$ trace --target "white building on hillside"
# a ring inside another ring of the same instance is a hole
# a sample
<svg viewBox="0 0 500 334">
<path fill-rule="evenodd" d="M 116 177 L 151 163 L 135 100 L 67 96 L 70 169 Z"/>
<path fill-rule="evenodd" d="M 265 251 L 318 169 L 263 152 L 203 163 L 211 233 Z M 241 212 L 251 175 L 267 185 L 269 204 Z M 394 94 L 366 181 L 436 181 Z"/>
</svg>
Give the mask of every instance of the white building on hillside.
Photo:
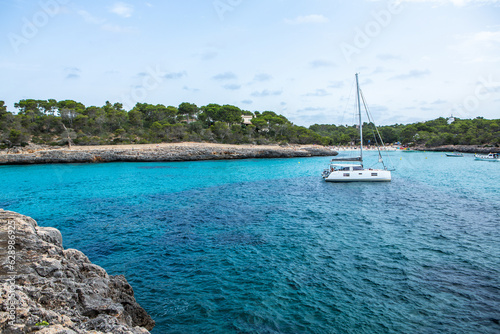
<svg viewBox="0 0 500 334">
<path fill-rule="evenodd" d="M 253 115 L 242 115 L 242 118 L 243 122 L 241 123 L 248 125 L 252 124 L 251 121 L 254 117 Z"/>
</svg>

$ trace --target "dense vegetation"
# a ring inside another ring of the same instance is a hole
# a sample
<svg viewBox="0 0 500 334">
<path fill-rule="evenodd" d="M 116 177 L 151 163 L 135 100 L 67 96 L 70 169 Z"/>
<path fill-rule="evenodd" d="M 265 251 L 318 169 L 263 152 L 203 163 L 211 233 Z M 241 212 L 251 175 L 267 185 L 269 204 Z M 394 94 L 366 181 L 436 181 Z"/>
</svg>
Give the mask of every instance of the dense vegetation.
<svg viewBox="0 0 500 334">
<path fill-rule="evenodd" d="M 0 147 L 8 147 L 26 145 L 29 141 L 38 144 L 63 145 L 69 142 L 80 145 L 86 145 L 198 141 L 239 144 L 250 143 L 258 144 L 277 143 L 335 145 L 359 145 L 359 135 L 356 126 L 313 125 L 308 128 L 294 125 L 288 119 L 271 111 L 255 112 L 246 111 L 231 105 L 209 104 L 201 107 L 185 102 L 176 107 L 143 103 L 138 103 L 129 111 L 124 110 L 122 104 L 106 102 L 102 107 L 91 106 L 87 107 L 79 102 L 71 100 L 57 101 L 52 99 L 46 100 L 25 99 L 15 103 L 16 113 L 8 112 L 3 101 L 0 101 Z M 487 120 L 480 117 L 473 119 L 456 119 L 452 122 L 442 118 L 420 123 L 392 125 L 377 127 L 385 143 L 400 143 L 404 145 L 421 145 L 429 147 L 452 144 L 459 145 L 485 145 L 500 146 L 500 120 Z M 364 145 L 374 144 L 373 124 L 364 124 Z M 250 116 L 245 123 L 243 116 Z"/>
<path fill-rule="evenodd" d="M 71 100 L 58 101 L 51 99 L 45 100 L 26 99 L 20 101 L 13 106 L 18 109 L 16 114 L 7 111 L 4 101 L 0 101 L 0 144 L 4 147 L 23 145 L 31 141 L 36 144 L 65 145 L 69 142 L 80 145 L 86 145 L 173 142 L 188 141 L 198 141 L 241 144 L 247 143 L 264 144 L 268 143 L 329 144 L 330 139 L 321 136 L 309 129 L 293 124 L 283 116 L 270 111 L 252 113 L 231 105 L 210 104 L 200 107 L 190 103 L 181 103 L 179 107 L 138 103 L 129 111 L 124 110 L 122 104 L 106 102 L 102 107 L 91 106 L 87 107 L 81 103 Z M 247 122 L 243 122 L 243 115 L 253 116 Z"/>
<path fill-rule="evenodd" d="M 430 147 L 434 147 L 444 145 L 483 145 L 500 146 L 500 119 L 494 120 L 489 120 L 479 117 L 472 119 L 460 119 L 456 118 L 450 123 L 447 118 L 441 118 L 430 121 L 405 125 L 401 124 L 377 127 L 385 143 L 394 143 L 398 142 L 404 145 L 416 145 Z M 315 124 L 309 128 L 322 136 L 329 137 L 334 144 L 346 145 L 359 142 L 358 130 L 356 127 L 328 125 L 321 125 Z M 364 123 L 364 144 L 369 144 L 374 142 L 373 125 Z"/>
</svg>

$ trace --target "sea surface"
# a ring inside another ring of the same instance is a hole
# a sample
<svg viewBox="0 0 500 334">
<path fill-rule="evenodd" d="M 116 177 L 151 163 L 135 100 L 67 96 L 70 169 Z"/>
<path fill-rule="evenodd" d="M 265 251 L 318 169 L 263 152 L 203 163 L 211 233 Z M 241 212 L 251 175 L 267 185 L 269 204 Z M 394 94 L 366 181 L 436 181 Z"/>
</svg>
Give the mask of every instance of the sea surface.
<svg viewBox="0 0 500 334">
<path fill-rule="evenodd" d="M 161 163 L 124 163 L 12 166 L 0 166 L 0 207 L 34 217 L 40 225 L 56 227 L 63 233 L 64 247 L 82 250 L 91 261 L 105 268 L 109 274 L 124 274 L 134 289 L 136 299 L 156 321 L 155 333 L 500 333 L 500 163 L 474 161 L 472 154 L 455 159 L 435 152 L 391 152 L 390 157 L 395 168 L 392 183 L 325 184 L 320 175 L 329 162 L 329 157 Z M 369 151 L 366 166 L 376 161 L 375 155 Z"/>
</svg>

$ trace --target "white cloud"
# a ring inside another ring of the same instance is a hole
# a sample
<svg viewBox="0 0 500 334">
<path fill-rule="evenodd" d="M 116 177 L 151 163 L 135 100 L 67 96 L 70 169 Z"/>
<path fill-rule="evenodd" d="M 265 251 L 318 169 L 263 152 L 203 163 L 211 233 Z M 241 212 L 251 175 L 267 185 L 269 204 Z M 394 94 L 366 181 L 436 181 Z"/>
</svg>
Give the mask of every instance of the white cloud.
<svg viewBox="0 0 500 334">
<path fill-rule="evenodd" d="M 487 42 L 500 43 L 500 31 L 494 31 L 496 32 L 488 31 L 483 31 L 478 33 L 477 33 L 472 36 L 472 39 L 479 42 Z"/>
<path fill-rule="evenodd" d="M 210 60 L 216 58 L 218 56 L 218 52 L 214 51 L 207 51 L 202 54 L 201 55 L 201 59 L 204 60 Z"/>
<path fill-rule="evenodd" d="M 336 64 L 328 60 L 324 60 L 318 59 L 319 60 L 315 60 L 311 62 L 310 61 L 310 66 L 314 68 L 331 67 L 335 67 L 336 65 Z"/>
<path fill-rule="evenodd" d="M 389 79 L 398 80 L 405 80 L 414 78 L 418 78 L 424 76 L 426 76 L 430 74 L 430 71 L 428 70 L 412 70 L 408 72 L 408 73 L 395 76 Z"/>
<path fill-rule="evenodd" d="M 183 86 L 183 90 L 186 90 L 187 91 L 196 93 L 200 91 L 200 89 L 195 88 L 191 88 L 187 86 Z"/>
<path fill-rule="evenodd" d="M 332 88 L 340 88 L 344 87 L 344 82 L 342 81 L 330 81 L 330 85 L 327 87 Z"/>
<path fill-rule="evenodd" d="M 80 78 L 81 72 L 81 71 L 79 68 L 75 67 L 68 67 L 64 69 L 66 79 L 76 79 Z"/>
<path fill-rule="evenodd" d="M 293 19 L 285 19 L 285 22 L 289 24 L 295 24 L 316 23 L 325 23 L 329 21 L 325 16 L 321 15 L 311 14 L 313 15 L 301 16 L 297 17 Z"/>
<path fill-rule="evenodd" d="M 396 60 L 400 60 L 402 59 L 401 56 L 393 54 L 388 54 L 388 53 L 386 54 L 379 54 L 376 56 L 379 60 L 386 61 Z"/>
<path fill-rule="evenodd" d="M 450 47 L 453 51 L 462 56 L 461 61 L 465 63 L 495 62 L 499 61 L 500 57 L 497 55 L 500 50 L 500 31 L 481 31 L 475 33 L 459 35 L 455 36 L 458 43 Z"/>
<path fill-rule="evenodd" d="M 88 12 L 84 10 L 80 10 L 76 12 L 79 15 L 83 18 L 85 22 L 92 24 L 103 24 L 107 21 L 105 19 L 94 16 Z"/>
<path fill-rule="evenodd" d="M 110 8 L 110 12 L 111 12 L 119 16 L 126 18 L 131 17 L 134 10 L 132 5 L 127 4 L 122 2 L 117 2 Z"/>
<path fill-rule="evenodd" d="M 316 89 L 314 92 L 305 94 L 304 96 L 322 97 L 331 95 L 333 94 L 329 93 L 324 89 Z"/>
<path fill-rule="evenodd" d="M 106 19 L 92 15 L 92 14 L 84 10 L 77 10 L 77 14 L 83 18 L 86 23 L 97 25 L 103 30 L 115 33 L 129 33 L 134 31 L 134 29 L 129 27 L 125 27 L 118 25 L 109 23 Z"/>
<path fill-rule="evenodd" d="M 282 94 L 282 91 L 270 91 L 266 89 L 265 90 L 258 92 L 260 91 L 256 91 L 251 94 L 251 96 L 258 97 L 276 96 L 278 96 Z"/>
<path fill-rule="evenodd" d="M 166 79 L 179 79 L 187 76 L 187 72 L 185 71 L 181 71 L 183 72 L 171 72 L 164 75 L 162 77 Z"/>
<path fill-rule="evenodd" d="M 223 86 L 224 89 L 231 90 L 239 90 L 241 87 L 241 85 L 237 84 L 227 84 Z"/>
<path fill-rule="evenodd" d="M 260 82 L 264 81 L 268 81 L 272 79 L 272 76 L 268 74 L 264 73 L 259 73 L 261 74 L 256 74 L 254 77 L 254 81 L 260 81 Z"/>
<path fill-rule="evenodd" d="M 225 72 L 216 75 L 212 77 L 212 79 L 221 81 L 226 80 L 230 80 L 237 79 L 237 76 L 232 72 Z"/>
<path fill-rule="evenodd" d="M 447 103 L 447 101 L 440 99 L 438 99 L 431 103 L 432 105 L 436 105 L 443 104 Z"/>
<path fill-rule="evenodd" d="M 398 3 L 411 2 L 429 2 L 441 4 L 453 4 L 453 5 L 461 7 L 470 4 L 475 4 L 484 5 L 500 3 L 500 0 L 397 0 Z"/>
</svg>

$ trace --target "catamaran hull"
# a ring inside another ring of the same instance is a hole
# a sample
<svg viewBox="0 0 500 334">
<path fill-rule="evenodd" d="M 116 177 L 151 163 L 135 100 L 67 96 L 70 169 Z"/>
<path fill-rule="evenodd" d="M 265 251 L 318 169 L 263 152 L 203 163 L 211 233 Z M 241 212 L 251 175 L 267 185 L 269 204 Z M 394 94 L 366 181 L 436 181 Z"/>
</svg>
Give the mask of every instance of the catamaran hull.
<svg viewBox="0 0 500 334">
<path fill-rule="evenodd" d="M 373 170 L 355 171 L 357 170 L 348 172 L 342 171 L 334 171 L 324 178 L 326 182 L 391 182 L 391 172 L 386 170 Z"/>
</svg>

